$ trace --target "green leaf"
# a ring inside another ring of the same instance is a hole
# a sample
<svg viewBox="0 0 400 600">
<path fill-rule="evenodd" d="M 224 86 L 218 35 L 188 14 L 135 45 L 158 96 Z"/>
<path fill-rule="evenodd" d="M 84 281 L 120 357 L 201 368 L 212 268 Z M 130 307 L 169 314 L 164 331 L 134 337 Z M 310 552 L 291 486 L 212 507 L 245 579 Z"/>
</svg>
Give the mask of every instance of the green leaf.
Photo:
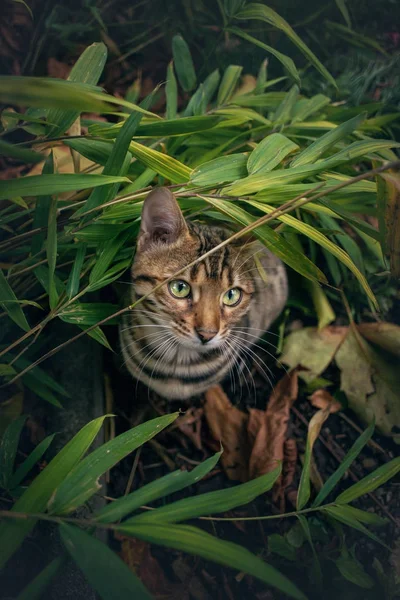
<svg viewBox="0 0 400 600">
<path fill-rule="evenodd" d="M 0 306 L 6 311 L 8 315 L 19 327 L 25 331 L 29 331 L 30 327 L 27 321 L 23 311 L 19 304 L 19 302 L 8 282 L 1 269 L 0 270 Z"/>
<path fill-rule="evenodd" d="M 36 163 L 42 161 L 44 158 L 44 156 L 27 148 L 22 147 L 15 144 L 9 143 L 3 140 L 0 140 L 0 156 L 4 156 L 13 158 L 26 163 Z"/>
<path fill-rule="evenodd" d="M 323 585 L 323 581 L 321 567 L 318 555 L 315 549 L 311 534 L 310 528 L 307 519 L 304 515 L 298 514 L 297 518 L 299 521 L 304 532 L 305 537 L 307 540 L 311 548 L 313 556 L 312 575 L 318 590 L 322 593 Z"/>
<path fill-rule="evenodd" d="M 200 115 L 206 112 L 208 104 L 212 99 L 218 87 L 220 80 L 220 74 L 218 69 L 217 69 L 211 73 L 199 87 L 190 99 L 184 112 L 184 116 L 188 117 L 192 115 Z"/>
<path fill-rule="evenodd" d="M 10 483 L 12 477 L 21 431 L 28 416 L 23 415 L 10 423 L 4 433 L 0 443 L 0 488 L 9 489 Z"/>
<path fill-rule="evenodd" d="M 80 278 L 87 247 L 85 243 L 78 244 L 78 245 L 74 262 L 68 280 L 66 288 L 67 297 L 70 299 L 74 297 L 78 293 L 80 284 Z"/>
<path fill-rule="evenodd" d="M 88 303 L 74 302 L 59 312 L 58 315 L 64 322 L 80 325 L 86 325 L 91 326 L 113 314 L 119 310 L 118 306 L 111 303 Z M 107 323 L 111 324 L 115 324 L 118 322 L 112 319 Z"/>
<path fill-rule="evenodd" d="M 24 480 L 27 475 L 31 470 L 40 460 L 48 449 L 54 438 L 56 434 L 52 434 L 41 441 L 25 460 L 16 470 L 10 480 L 9 489 L 14 489 Z"/>
<path fill-rule="evenodd" d="M 307 503 L 310 497 L 310 476 L 312 453 L 313 447 L 319 435 L 322 426 L 330 414 L 330 407 L 325 408 L 327 409 L 317 411 L 313 416 L 309 422 L 305 456 L 304 457 L 304 462 L 300 480 L 297 498 L 297 511 L 301 510 Z"/>
<path fill-rule="evenodd" d="M 35 479 L 23 494 L 16 502 L 11 510 L 17 512 L 36 513 L 44 511 L 48 502 L 55 490 L 65 479 L 68 474 L 81 459 L 88 449 L 102 426 L 105 417 L 103 416 L 92 421 L 82 428 L 64 447 Z M 0 569 L 6 562 L 15 552 L 37 522 L 34 518 L 24 521 L 8 521 L 0 524 Z"/>
<path fill-rule="evenodd" d="M 109 523 L 116 522 L 122 519 L 142 506 L 148 504 L 153 501 L 164 497 L 198 482 L 215 467 L 222 453 L 218 452 L 189 472 L 179 470 L 153 481 L 127 496 L 119 498 L 100 510 L 95 516 L 98 521 Z"/>
<path fill-rule="evenodd" d="M 360 125 L 365 119 L 368 113 L 362 113 L 349 120 L 342 123 L 331 131 L 325 134 L 314 142 L 299 154 L 291 163 L 291 167 L 296 167 L 308 164 L 313 163 L 324 153 L 334 146 L 341 140 L 349 135 L 360 126 Z"/>
<path fill-rule="evenodd" d="M 191 174 L 190 179 L 190 183 L 198 187 L 219 185 L 223 183 L 231 182 L 241 178 L 247 175 L 247 154 L 231 154 L 233 155 L 222 156 L 216 159 L 204 163 L 194 169 Z"/>
<path fill-rule="evenodd" d="M 63 144 L 71 148 L 89 160 L 93 162 L 104 166 L 106 163 L 111 153 L 113 146 L 113 141 L 108 141 L 94 140 L 82 137 L 80 138 L 63 140 Z M 115 137 L 116 137 L 118 132 L 116 132 Z"/>
<path fill-rule="evenodd" d="M 230 65 L 226 69 L 223 75 L 222 80 L 219 87 L 217 99 L 217 105 L 220 106 L 227 103 L 229 101 L 235 90 L 241 74 L 243 68 L 242 66 Z"/>
<path fill-rule="evenodd" d="M 230 27 L 226 30 L 263 49 L 267 52 L 273 55 L 283 66 L 287 71 L 292 78 L 300 85 L 300 77 L 294 62 L 290 57 L 278 51 L 274 48 L 264 43 L 250 35 L 246 32 L 238 28 L 234 27 Z"/>
<path fill-rule="evenodd" d="M 133 156 L 135 157 L 157 173 L 170 180 L 174 183 L 183 183 L 189 180 L 192 170 L 176 159 L 151 148 L 145 146 L 133 141 L 130 144 L 129 149 Z"/>
<path fill-rule="evenodd" d="M 291 120 L 294 107 L 298 98 L 299 90 L 298 86 L 294 85 L 287 94 L 275 112 L 273 120 L 276 126 L 283 125 Z"/>
<path fill-rule="evenodd" d="M 123 533 L 152 543 L 186 552 L 249 574 L 269 585 L 278 589 L 289 596 L 301 600 L 307 599 L 303 593 L 283 575 L 273 567 L 266 563 L 246 549 L 234 543 L 221 540 L 197 528 L 189 526 L 147 522 L 145 523 L 126 523 L 115 528 Z"/>
<path fill-rule="evenodd" d="M 135 134 L 135 138 L 154 138 L 166 136 L 182 136 L 198 132 L 206 131 L 212 129 L 223 120 L 217 115 L 204 115 L 202 116 L 191 116 L 176 118 L 169 120 L 161 120 L 144 123 L 139 126 Z M 106 138 L 116 138 L 123 125 L 119 123 L 106 128 L 102 127 L 97 133 Z M 96 133 L 97 129 L 93 126 L 89 129 L 93 135 L 97 135 Z"/>
<path fill-rule="evenodd" d="M 267 82 L 267 73 L 268 59 L 264 59 L 260 66 L 254 91 L 255 94 L 263 92 Z"/>
<path fill-rule="evenodd" d="M 318 320 L 318 329 L 320 330 L 327 326 L 335 320 L 336 315 L 324 291 L 320 285 L 316 282 L 312 281 L 307 281 L 306 283 L 310 293 Z"/>
<path fill-rule="evenodd" d="M 103 600 L 152 600 L 152 597 L 135 573 L 104 543 L 80 529 L 64 523 L 59 528 L 61 538 L 65 547 L 77 565 L 82 571 L 90 584 Z"/>
<path fill-rule="evenodd" d="M 247 167 L 249 174 L 262 173 L 267 172 L 273 169 L 282 162 L 283 159 L 291 153 L 299 149 L 299 146 L 283 135 L 279 133 L 273 133 L 264 138 L 251 153 L 248 159 Z"/>
<path fill-rule="evenodd" d="M 46 246 L 46 250 L 49 272 L 49 300 L 50 308 L 54 309 L 56 306 L 58 301 L 58 297 L 55 280 L 55 272 L 57 257 L 57 198 L 52 198 L 50 202 L 48 217 L 48 222 Z"/>
<path fill-rule="evenodd" d="M 39 229 L 38 233 L 32 236 L 31 249 L 31 254 L 34 255 L 41 251 L 45 240 L 45 235 L 48 223 L 51 200 L 51 196 L 36 198 L 35 208 L 32 226 L 32 229 Z M 53 152 L 50 152 L 44 163 L 42 170 L 42 175 L 47 175 L 54 174 L 54 159 Z"/>
<path fill-rule="evenodd" d="M 349 12 L 346 4 L 346 0 L 335 0 L 336 4 L 344 19 L 348 28 L 351 29 L 351 21 Z"/>
<path fill-rule="evenodd" d="M 173 61 L 171 61 L 168 66 L 167 71 L 166 94 L 166 119 L 175 119 L 177 114 L 177 106 L 178 102 L 177 93 L 177 84 L 174 72 Z"/>
<path fill-rule="evenodd" d="M 345 265 L 355 276 L 371 301 L 377 308 L 377 301 L 365 277 L 360 271 L 351 259 L 349 255 L 323 234 L 315 228 L 297 219 L 291 215 L 285 215 L 276 218 L 284 223 L 292 227 L 317 243 L 327 250 Z M 248 203 L 262 211 L 268 214 L 275 210 L 273 206 L 268 206 L 267 204 L 249 200 Z"/>
<path fill-rule="evenodd" d="M 364 589 L 369 589 L 373 588 L 375 584 L 373 579 L 366 573 L 359 561 L 353 558 L 347 554 L 346 556 L 342 554 L 339 558 L 335 560 L 335 564 L 343 577 L 352 583 Z"/>
<path fill-rule="evenodd" d="M 88 333 L 89 337 L 93 338 L 94 340 L 110 350 L 113 351 L 113 350 L 108 341 L 107 338 L 104 333 L 100 327 L 96 327 L 95 329 L 91 329 Z M 89 326 L 83 325 L 79 325 L 79 326 L 83 331 L 87 330 Z M 116 318 L 115 322 L 118 322 Z"/>
<path fill-rule="evenodd" d="M 263 21 L 284 32 L 287 36 L 309 60 L 320 73 L 324 76 L 327 81 L 337 88 L 336 82 L 333 77 L 304 42 L 300 38 L 286 21 L 270 7 L 259 3 L 249 3 L 234 17 L 241 20 L 249 20 L 253 19 Z"/>
<path fill-rule="evenodd" d="M 336 498 L 335 502 L 339 504 L 346 504 L 354 500 L 363 495 L 373 491 L 377 488 L 396 475 L 400 470 L 400 457 L 397 457 L 378 468 L 358 482 L 343 492 Z"/>
<path fill-rule="evenodd" d="M 95 450 L 84 459 L 74 468 L 57 488 L 50 501 L 48 506 L 50 513 L 60 515 L 69 513 L 85 503 L 101 487 L 98 481 L 100 476 L 142 444 L 151 439 L 176 419 L 180 413 L 172 413 L 146 422 L 116 437 Z"/>
<path fill-rule="evenodd" d="M 215 514 L 228 511 L 240 506 L 247 504 L 265 492 L 271 489 L 281 473 L 282 468 L 280 464 L 279 466 L 269 473 L 248 482 L 238 485 L 233 488 L 211 492 L 185 499 L 180 500 L 148 512 L 143 513 L 128 520 L 127 523 L 148 522 L 154 522 L 173 523 L 211 514 Z"/>
<path fill-rule="evenodd" d="M 287 264 L 306 278 L 326 282 L 324 274 L 303 254 L 299 252 L 279 234 L 266 224 L 253 229 L 255 234 L 265 245 L 269 249 Z M 210 197 L 202 196 L 204 200 L 216 207 L 221 212 L 227 215 L 237 222 L 246 226 L 256 221 L 256 218 L 251 215 L 232 202 L 225 201 Z"/>
<path fill-rule="evenodd" d="M 233 98 L 231 103 L 240 106 L 257 108 L 264 109 L 276 109 L 285 97 L 287 93 L 285 92 L 270 92 L 256 95 L 247 94 L 239 96 L 237 95 Z"/>
<path fill-rule="evenodd" d="M 284 558 L 291 561 L 296 561 L 296 553 L 294 547 L 290 545 L 284 537 L 278 534 L 272 534 L 268 536 L 268 548 L 269 552 L 275 553 Z"/>
<path fill-rule="evenodd" d="M 174 63 L 177 76 L 180 84 L 184 91 L 188 92 L 194 89 L 196 85 L 196 75 L 190 51 L 188 45 L 181 35 L 174 35 L 172 42 L 172 50 Z"/>
<path fill-rule="evenodd" d="M 340 466 L 338 468 L 327 480 L 319 492 L 312 506 L 316 507 L 320 505 L 328 495 L 332 491 L 362 450 L 372 436 L 374 429 L 374 423 L 371 423 L 368 427 L 355 442 L 341 462 Z"/>
<path fill-rule="evenodd" d="M 86 48 L 74 65 L 68 77 L 68 81 L 92 85 L 97 84 L 103 71 L 107 58 L 107 48 L 103 42 L 95 43 Z M 48 111 L 47 116 L 48 122 L 53 124 L 47 133 L 48 137 L 56 137 L 66 132 L 80 115 L 80 111 L 58 109 L 54 108 Z"/>
<path fill-rule="evenodd" d="M 381 517 L 375 513 L 368 512 L 363 510 L 361 510 L 352 506 L 346 505 L 345 509 L 345 513 L 349 518 L 353 518 L 357 521 L 370 525 L 379 526 L 383 526 L 388 524 L 388 519 Z"/>
<path fill-rule="evenodd" d="M 309 99 L 303 99 L 298 102 L 294 108 L 293 115 L 292 124 L 301 122 L 305 120 L 314 113 L 319 111 L 326 106 L 331 102 L 330 98 L 322 94 L 318 94 Z"/>
<path fill-rule="evenodd" d="M 386 548 L 389 550 L 391 549 L 379 539 L 376 535 L 371 532 L 361 523 L 355 518 L 353 513 L 349 513 L 347 509 L 350 508 L 345 505 L 341 506 L 337 506 L 329 507 L 323 509 L 324 513 L 326 513 L 330 516 L 342 523 L 359 531 L 368 537 Z"/>
<path fill-rule="evenodd" d="M 44 593 L 51 581 L 55 576 L 63 564 L 63 557 L 57 557 L 50 562 L 24 589 L 17 597 L 16 600 L 39 600 L 44 597 Z"/>
<path fill-rule="evenodd" d="M 126 177 L 115 177 L 91 174 L 70 174 L 56 174 L 36 175 L 5 181 L 0 181 L 0 200 L 8 199 L 17 196 L 44 196 L 73 191 L 80 190 L 117 183 L 130 182 Z"/>
</svg>

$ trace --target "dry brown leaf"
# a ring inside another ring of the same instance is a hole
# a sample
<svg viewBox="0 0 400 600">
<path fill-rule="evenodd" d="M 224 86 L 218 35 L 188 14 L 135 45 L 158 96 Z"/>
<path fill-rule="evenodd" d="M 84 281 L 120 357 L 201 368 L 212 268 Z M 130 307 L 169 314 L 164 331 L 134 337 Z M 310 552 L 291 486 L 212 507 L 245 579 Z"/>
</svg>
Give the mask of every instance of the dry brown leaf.
<svg viewBox="0 0 400 600">
<path fill-rule="evenodd" d="M 202 449 L 202 438 L 201 434 L 202 424 L 202 419 L 204 412 L 202 408 L 190 407 L 181 418 L 177 420 L 176 424 L 176 428 L 180 430 L 185 436 L 189 438 L 196 448 L 200 450 Z"/>
<path fill-rule="evenodd" d="M 250 447 L 248 439 L 247 430 L 248 416 L 238 409 L 234 407 L 220 386 L 218 385 L 209 389 L 205 394 L 206 400 L 204 408 L 204 413 L 208 423 L 211 432 L 215 440 L 221 441 L 224 451 L 221 458 L 222 464 L 229 478 L 235 480 L 248 481 L 248 460 Z"/>
<path fill-rule="evenodd" d="M 67 79 L 70 73 L 72 66 L 57 60 L 53 57 L 49 57 L 47 64 L 47 68 L 48 76 L 54 78 Z"/>
<path fill-rule="evenodd" d="M 326 390 L 322 389 L 317 389 L 309 398 L 311 404 L 315 407 L 320 409 L 324 409 L 328 407 L 330 408 L 330 412 L 333 413 L 337 412 L 342 409 L 341 403 L 334 399 L 332 395 Z"/>
<path fill-rule="evenodd" d="M 251 479 L 272 471 L 277 465 L 277 461 L 282 461 L 284 457 L 284 446 L 287 430 L 287 425 L 289 418 L 291 408 L 298 395 L 298 373 L 299 369 L 295 368 L 284 376 L 275 387 L 270 398 L 261 426 L 257 434 L 251 453 L 249 467 L 249 474 Z"/>
</svg>

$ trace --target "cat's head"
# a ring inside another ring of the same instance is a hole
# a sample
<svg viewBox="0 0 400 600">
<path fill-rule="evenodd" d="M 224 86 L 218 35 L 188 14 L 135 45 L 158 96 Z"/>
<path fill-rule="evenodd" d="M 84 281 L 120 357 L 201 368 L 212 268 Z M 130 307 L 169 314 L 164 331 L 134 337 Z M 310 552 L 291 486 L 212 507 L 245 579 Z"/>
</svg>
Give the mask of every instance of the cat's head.
<svg viewBox="0 0 400 600">
<path fill-rule="evenodd" d="M 248 311 L 255 291 L 254 276 L 255 265 L 253 244 L 240 242 L 240 245 L 229 244 L 197 263 L 187 268 L 178 276 L 152 293 L 146 304 L 146 310 L 150 310 L 171 327 L 172 331 L 182 346 L 203 352 L 221 346 L 228 337 L 230 331 Z M 157 188 L 151 192 L 144 202 L 136 253 L 132 271 L 132 278 L 136 296 L 146 295 L 156 286 L 197 259 L 216 246 L 228 236 L 227 232 L 215 227 L 187 223 L 173 194 L 166 188 Z"/>
</svg>

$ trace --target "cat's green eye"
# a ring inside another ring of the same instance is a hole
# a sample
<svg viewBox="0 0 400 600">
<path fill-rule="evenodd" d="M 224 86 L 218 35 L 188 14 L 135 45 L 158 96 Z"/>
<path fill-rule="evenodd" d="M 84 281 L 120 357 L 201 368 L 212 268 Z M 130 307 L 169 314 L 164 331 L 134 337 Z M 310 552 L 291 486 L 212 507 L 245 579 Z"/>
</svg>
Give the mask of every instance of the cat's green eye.
<svg viewBox="0 0 400 600">
<path fill-rule="evenodd" d="M 242 291 L 238 288 L 231 288 L 224 294 L 223 299 L 223 303 L 228 306 L 233 306 L 237 305 L 240 301 L 242 296 Z"/>
<path fill-rule="evenodd" d="M 169 283 L 169 290 L 172 295 L 177 298 L 182 299 L 188 297 L 191 291 L 190 285 L 182 280 L 174 280 Z"/>
</svg>

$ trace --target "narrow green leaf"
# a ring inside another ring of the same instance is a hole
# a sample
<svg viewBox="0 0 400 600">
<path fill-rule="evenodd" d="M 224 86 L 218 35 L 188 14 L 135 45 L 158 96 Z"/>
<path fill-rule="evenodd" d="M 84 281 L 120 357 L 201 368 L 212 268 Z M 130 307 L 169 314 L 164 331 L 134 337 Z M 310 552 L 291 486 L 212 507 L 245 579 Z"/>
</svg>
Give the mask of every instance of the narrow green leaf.
<svg viewBox="0 0 400 600">
<path fill-rule="evenodd" d="M 177 84 L 174 71 L 173 62 L 171 61 L 168 66 L 167 71 L 166 94 L 166 119 L 175 119 L 177 114 L 177 104 L 178 100 L 177 95 Z"/>
<path fill-rule="evenodd" d="M 371 423 L 369 426 L 354 443 L 336 471 L 330 476 L 318 494 L 313 504 L 313 508 L 319 506 L 333 489 L 335 488 L 337 484 L 354 461 L 372 436 L 374 429 L 374 423 Z"/>
<path fill-rule="evenodd" d="M 389 550 L 391 549 L 379 539 L 376 535 L 371 532 L 361 523 L 355 518 L 353 513 L 349 513 L 347 509 L 350 508 L 345 505 L 341 506 L 336 506 L 324 508 L 323 511 L 327 513 L 327 514 L 340 522 L 361 532 L 365 535 Z"/>
<path fill-rule="evenodd" d="M 249 503 L 265 492 L 271 489 L 281 473 L 282 468 L 280 464 L 279 466 L 269 473 L 248 482 L 238 485 L 233 488 L 211 492 L 185 499 L 180 500 L 156 509 L 131 518 L 127 521 L 128 523 L 147 522 L 153 522 L 174 523 L 202 516 L 224 512 Z"/>
<path fill-rule="evenodd" d="M 32 229 L 40 229 L 41 231 L 32 236 L 31 249 L 31 254 L 34 255 L 41 251 L 46 237 L 46 230 L 48 223 L 51 200 L 51 196 L 36 198 L 35 208 L 32 226 Z M 54 174 L 54 161 L 53 152 L 51 152 L 46 159 L 42 169 L 42 175 L 47 175 Z"/>
<path fill-rule="evenodd" d="M 119 521 L 142 506 L 148 504 L 153 501 L 164 497 L 198 482 L 215 467 L 222 453 L 218 452 L 189 472 L 179 470 L 153 481 L 127 496 L 118 499 L 112 502 L 102 509 L 96 514 L 96 519 L 102 522 L 110 523 Z"/>
<path fill-rule="evenodd" d="M 17 597 L 16 600 L 39 600 L 44 597 L 44 592 L 63 564 L 63 557 L 57 557 L 50 562 L 24 589 Z"/>
<path fill-rule="evenodd" d="M 264 109 L 276 109 L 285 97 L 287 93 L 285 92 L 270 92 L 256 95 L 246 94 L 240 96 L 236 95 L 232 100 L 232 104 L 247 107 L 257 108 Z"/>
<path fill-rule="evenodd" d="M 88 303 L 74 302 L 59 312 L 58 315 L 64 322 L 80 325 L 86 325 L 91 326 L 115 313 L 119 310 L 118 306 L 111 303 L 104 303 L 98 302 Z M 112 324 L 116 324 L 117 321 L 112 319 L 107 323 Z"/>
<path fill-rule="evenodd" d="M 257 78 L 256 86 L 254 90 L 255 94 L 264 92 L 265 86 L 267 82 L 267 75 L 268 59 L 265 59 L 261 64 L 259 70 Z"/>
<path fill-rule="evenodd" d="M 10 480 L 9 485 L 9 489 L 13 489 L 19 485 L 24 479 L 31 470 L 40 460 L 46 452 L 55 436 L 55 434 L 52 434 L 41 441 L 25 460 L 16 470 Z"/>
<path fill-rule="evenodd" d="M 327 81 L 337 88 L 336 82 L 332 76 L 310 49 L 301 39 L 284 19 L 270 7 L 259 3 L 249 3 L 234 17 L 241 20 L 250 20 L 254 19 L 263 21 L 284 32 L 287 36 L 309 60 L 320 73 L 324 76 Z"/>
<path fill-rule="evenodd" d="M 297 511 L 301 510 L 307 503 L 310 497 L 310 476 L 312 453 L 313 447 L 318 437 L 323 424 L 330 414 L 330 407 L 326 408 L 327 409 L 317 411 L 313 416 L 309 422 L 305 456 L 300 481 L 297 498 Z"/>
<path fill-rule="evenodd" d="M 262 173 L 267 172 L 273 169 L 282 162 L 283 159 L 291 153 L 299 149 L 299 146 L 283 135 L 279 133 L 274 133 L 269 135 L 260 142 L 250 155 L 248 159 L 247 166 L 249 174 Z"/>
<path fill-rule="evenodd" d="M 104 416 L 90 422 L 77 433 L 35 479 L 14 505 L 11 511 L 33 513 L 45 511 L 46 506 L 54 491 L 65 479 L 67 475 L 81 459 L 88 449 L 102 426 L 105 417 Z M 12 556 L 35 525 L 36 519 L 14 522 L 9 520 L 0 524 L 0 569 L 4 566 L 8 559 Z"/>
<path fill-rule="evenodd" d="M 93 338 L 94 340 L 102 345 L 108 349 L 108 350 L 113 351 L 113 350 L 108 341 L 107 338 L 104 333 L 100 327 L 96 327 L 95 329 L 91 329 L 88 333 L 89 337 Z M 87 330 L 89 326 L 83 325 L 79 325 L 79 326 L 83 331 Z"/>
<path fill-rule="evenodd" d="M 242 66 L 230 65 L 226 69 L 223 75 L 222 80 L 219 87 L 217 99 L 217 105 L 220 106 L 227 103 L 229 101 L 235 90 L 241 74 L 243 68 Z"/>
<path fill-rule="evenodd" d="M 147 167 L 137 178 L 134 182 L 125 187 L 119 192 L 119 196 L 123 196 L 131 194 L 148 186 L 153 180 L 157 172 Z M 110 215 L 112 209 L 106 209 L 102 216 L 104 218 L 112 216 Z"/>
<path fill-rule="evenodd" d="M 291 120 L 294 107 L 299 93 L 299 89 L 297 85 L 294 85 L 287 94 L 284 99 L 278 107 L 274 115 L 273 121 L 276 126 L 283 125 Z"/>
<path fill-rule="evenodd" d="M 46 246 L 46 253 L 48 262 L 49 274 L 49 302 L 52 309 L 56 307 L 58 300 L 58 296 L 55 281 L 55 272 L 57 257 L 57 198 L 52 198 L 50 203 L 48 217 L 48 222 Z"/>
<path fill-rule="evenodd" d="M 296 83 L 300 85 L 300 77 L 294 62 L 289 56 L 285 55 L 278 51 L 274 48 L 257 39 L 250 35 L 246 32 L 236 27 L 229 27 L 228 31 L 263 49 L 267 52 L 271 54 L 279 61 Z"/>
<path fill-rule="evenodd" d="M 345 514 L 349 516 L 349 518 L 353 518 L 358 521 L 370 525 L 379 526 L 383 526 L 388 524 L 388 519 L 381 517 L 377 514 L 358 509 L 352 506 L 346 505 L 345 508 Z"/>
<path fill-rule="evenodd" d="M 119 251 L 125 244 L 131 235 L 129 230 L 121 233 L 117 238 L 111 239 L 105 243 L 92 270 L 91 271 L 89 277 L 89 284 L 94 284 L 102 278 L 110 266 L 115 257 Z"/>
<path fill-rule="evenodd" d="M 247 175 L 247 154 L 232 154 L 215 159 L 204 163 L 194 169 L 191 174 L 190 179 L 190 183 L 198 187 L 219 185 L 223 183 L 231 182 L 241 178 Z"/>
<path fill-rule="evenodd" d="M 107 48 L 103 42 L 95 43 L 86 48 L 74 65 L 68 77 L 68 81 L 92 85 L 97 85 L 104 68 L 107 58 Z M 53 124 L 47 133 L 48 137 L 56 137 L 66 132 L 80 115 L 79 111 L 58 109 L 54 108 L 48 111 L 47 116 L 48 121 Z"/>
<path fill-rule="evenodd" d="M 48 506 L 50 513 L 59 515 L 70 513 L 88 500 L 100 487 L 98 480 L 100 476 L 142 444 L 151 439 L 176 419 L 180 413 L 172 413 L 146 422 L 116 437 L 95 450 L 84 459 L 74 468 L 57 488 L 50 501 Z"/>
<path fill-rule="evenodd" d="M 192 115 L 201 115 L 205 113 L 208 105 L 212 99 L 218 87 L 220 80 L 220 74 L 218 69 L 214 70 L 198 88 L 194 94 L 192 95 L 184 112 L 184 116 L 188 117 Z"/>
<path fill-rule="evenodd" d="M 354 584 L 364 589 L 370 589 L 374 587 L 375 583 L 374 581 L 366 572 L 359 561 L 352 557 L 351 557 L 347 551 L 346 556 L 343 552 L 339 558 L 334 561 L 342 577 Z M 344 0 L 337 0 L 337 2 L 341 1 L 344 2 Z"/>
<path fill-rule="evenodd" d="M 0 156 L 4 156 L 19 160 L 26 163 L 36 163 L 41 161 L 45 158 L 41 154 L 33 151 L 32 150 L 9 143 L 3 140 L 0 140 Z"/>
<path fill-rule="evenodd" d="M 174 35 L 172 42 L 172 50 L 174 63 L 177 76 L 180 84 L 184 91 L 188 92 L 194 89 L 196 85 L 196 74 L 194 68 L 193 62 L 189 48 L 186 42 L 181 35 Z"/>
<path fill-rule="evenodd" d="M 377 488 L 396 475 L 400 470 L 400 457 L 398 457 L 385 464 L 375 470 L 343 492 L 336 498 L 335 502 L 339 504 L 346 504 L 354 500 L 363 495 L 373 491 Z"/>
<path fill-rule="evenodd" d="M 266 224 L 254 229 L 254 233 L 265 245 L 269 249 L 287 264 L 306 278 L 326 282 L 325 275 L 302 253 L 298 251 L 279 234 Z M 246 226 L 254 222 L 257 219 L 245 211 L 235 204 L 214 198 L 202 196 L 204 200 L 216 207 L 221 212 L 227 215 L 237 222 Z"/>
<path fill-rule="evenodd" d="M 296 167 L 308 164 L 313 163 L 323 154 L 358 128 L 361 123 L 365 120 L 367 113 L 362 113 L 349 120 L 344 122 L 318 139 L 309 146 L 294 159 L 291 164 L 291 167 Z"/>
<path fill-rule="evenodd" d="M 85 243 L 80 243 L 78 246 L 74 262 L 68 280 L 66 288 L 67 297 L 70 299 L 74 297 L 78 293 L 80 284 L 80 278 L 87 247 Z"/>
<path fill-rule="evenodd" d="M 166 136 L 184 136 L 198 132 L 206 131 L 215 128 L 223 119 L 217 115 L 203 115 L 201 116 L 187 116 L 179 118 L 175 118 L 170 120 L 157 120 L 149 121 L 138 126 L 135 134 L 135 138 L 154 138 Z M 123 127 L 124 123 L 118 123 L 106 128 L 96 129 L 94 125 L 89 131 L 94 135 L 100 135 L 105 138 L 116 138 Z"/>
<path fill-rule="evenodd" d="M 25 331 L 29 331 L 30 327 L 27 321 L 23 311 L 19 304 L 19 302 L 8 282 L 1 269 L 0 270 L 0 305 L 14 322 Z"/>
<path fill-rule="evenodd" d="M 335 0 L 336 4 L 344 19 L 348 28 L 351 29 L 352 26 L 351 23 L 350 15 L 346 4 L 346 0 Z"/>
<path fill-rule="evenodd" d="M 63 140 L 63 144 L 71 148 L 89 160 L 97 164 L 105 166 L 113 148 L 113 142 L 111 141 L 94 140 L 85 138 L 80 138 Z M 118 132 L 116 132 L 115 137 L 116 137 Z"/>
<path fill-rule="evenodd" d="M 297 519 L 298 519 L 304 532 L 306 538 L 311 548 L 313 556 L 313 562 L 312 575 L 318 590 L 322 593 L 322 586 L 323 582 L 322 573 L 321 567 L 318 555 L 315 549 L 311 534 L 310 528 L 307 519 L 304 515 L 297 515 Z"/>
<path fill-rule="evenodd" d="M 236 544 L 218 539 L 195 527 L 180 525 L 147 522 L 145 523 L 125 523 L 116 529 L 121 532 L 152 543 L 186 552 L 249 574 L 269 585 L 278 589 L 289 596 L 301 600 L 306 600 L 305 595 L 290 581 L 272 566 L 266 563 L 243 547 Z"/>
<path fill-rule="evenodd" d="M 9 489 L 10 483 L 12 477 L 21 431 L 28 416 L 24 415 L 10 422 L 4 433 L 0 443 L 0 488 Z"/>
<path fill-rule="evenodd" d="M 87 174 L 70 174 L 56 174 L 36 175 L 5 181 L 0 181 L 0 200 L 8 199 L 17 196 L 46 196 L 66 192 L 80 190 L 116 183 L 130 182 L 126 177 L 114 177 L 101 175 Z"/>
<path fill-rule="evenodd" d="M 312 281 L 307 281 L 306 283 L 310 293 L 318 320 L 318 329 L 320 330 L 327 326 L 335 320 L 336 315 L 324 291 L 320 285 L 316 282 Z"/>
<path fill-rule="evenodd" d="M 103 600 L 152 600 L 152 597 L 135 573 L 104 543 L 80 529 L 64 523 L 59 528 L 61 538 L 65 547 L 77 565 L 82 571 L 90 584 Z"/>
<path fill-rule="evenodd" d="M 157 173 L 165 177 L 175 183 L 183 183 L 189 180 L 192 170 L 188 167 L 174 158 L 151 148 L 145 146 L 133 141 L 130 144 L 129 149 L 133 156 L 135 157 Z"/>
<path fill-rule="evenodd" d="M 326 106 L 331 102 L 330 98 L 322 94 L 318 94 L 309 99 L 303 99 L 297 103 L 295 107 L 294 107 L 292 123 L 299 123 L 305 120 L 310 116 L 319 111 Z"/>
</svg>

